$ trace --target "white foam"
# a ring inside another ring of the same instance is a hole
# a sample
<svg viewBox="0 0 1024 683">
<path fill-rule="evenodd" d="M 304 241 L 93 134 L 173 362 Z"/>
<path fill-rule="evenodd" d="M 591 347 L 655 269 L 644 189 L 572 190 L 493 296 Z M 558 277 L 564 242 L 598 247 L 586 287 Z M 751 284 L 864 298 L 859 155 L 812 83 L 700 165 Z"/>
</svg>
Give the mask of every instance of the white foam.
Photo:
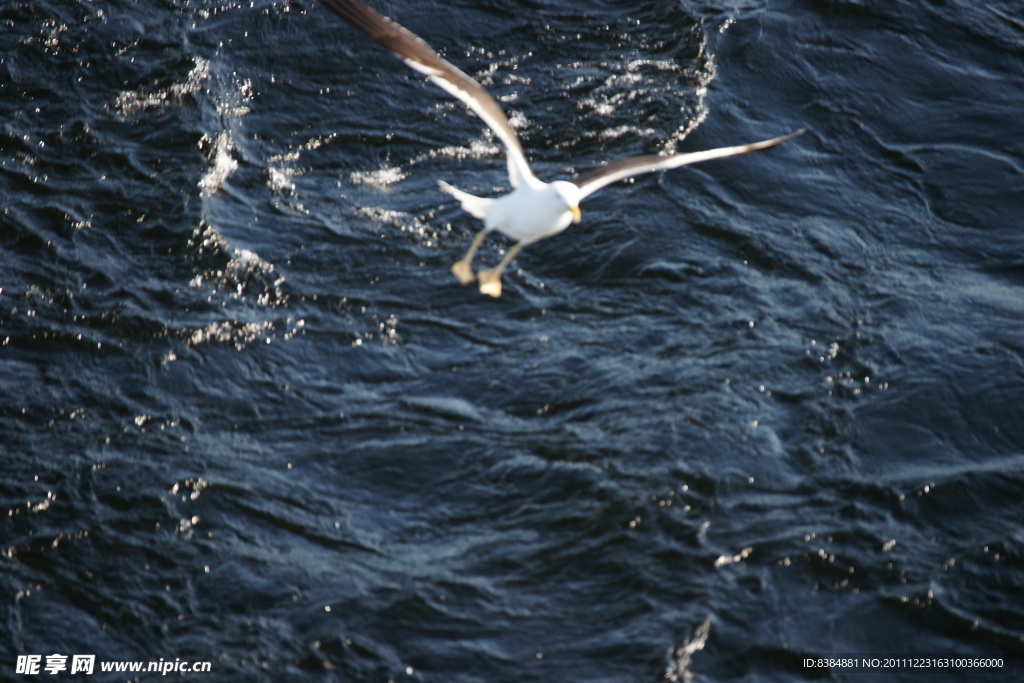
<svg viewBox="0 0 1024 683">
<path fill-rule="evenodd" d="M 168 106 L 179 105 L 190 95 L 201 91 L 211 74 L 209 61 L 198 56 L 193 67 L 182 81 L 174 83 L 162 88 L 152 89 L 142 89 L 131 91 L 121 91 L 115 98 L 113 105 L 114 111 L 122 118 L 129 118 L 153 108 Z"/>
<path fill-rule="evenodd" d="M 211 148 L 207 155 L 211 166 L 198 184 L 203 197 L 210 197 L 218 191 L 226 180 L 239 166 L 232 153 L 234 145 L 230 131 L 222 129 L 212 141 L 207 135 L 202 138 L 199 144 L 200 149 Z"/>
<path fill-rule="evenodd" d="M 385 166 L 374 171 L 354 172 L 349 175 L 350 182 L 354 185 L 368 185 L 379 188 L 386 188 L 396 184 L 407 177 L 408 174 L 397 167 Z"/>
<path fill-rule="evenodd" d="M 280 167 L 272 167 L 268 169 L 269 177 L 267 183 L 267 187 L 272 191 L 276 193 L 293 195 L 295 192 L 295 186 L 291 179 L 295 172 L 291 169 Z"/>
</svg>

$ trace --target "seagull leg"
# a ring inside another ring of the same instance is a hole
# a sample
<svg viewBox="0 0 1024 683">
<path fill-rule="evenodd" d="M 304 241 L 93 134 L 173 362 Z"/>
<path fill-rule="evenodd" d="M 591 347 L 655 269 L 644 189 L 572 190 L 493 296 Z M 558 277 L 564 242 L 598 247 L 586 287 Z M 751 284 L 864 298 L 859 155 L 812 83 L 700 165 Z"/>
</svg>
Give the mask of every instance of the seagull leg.
<svg viewBox="0 0 1024 683">
<path fill-rule="evenodd" d="M 480 292 L 496 298 L 500 297 L 502 290 L 501 279 L 501 275 L 503 271 L 522 248 L 522 243 L 517 243 L 512 246 L 496 268 L 479 271 L 478 275 Z"/>
<path fill-rule="evenodd" d="M 481 230 L 475 237 L 465 256 L 454 264 L 451 269 L 452 273 L 457 277 L 461 284 L 465 285 L 473 281 L 474 277 L 471 267 L 471 261 L 486 236 L 486 230 Z"/>
</svg>

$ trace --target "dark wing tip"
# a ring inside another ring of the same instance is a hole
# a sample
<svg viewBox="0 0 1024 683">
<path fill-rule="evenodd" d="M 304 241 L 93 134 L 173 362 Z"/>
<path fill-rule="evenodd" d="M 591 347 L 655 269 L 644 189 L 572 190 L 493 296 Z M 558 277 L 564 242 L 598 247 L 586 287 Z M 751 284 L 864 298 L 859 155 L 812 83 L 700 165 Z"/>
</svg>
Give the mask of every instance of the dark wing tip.
<svg viewBox="0 0 1024 683">
<path fill-rule="evenodd" d="M 802 135 L 808 131 L 808 127 L 804 126 L 793 132 L 776 139 L 778 145 L 787 141 Z"/>
<path fill-rule="evenodd" d="M 434 50 L 421 39 L 390 19 L 357 0 L 322 0 L 323 4 L 375 41 L 403 58 L 411 59 L 435 69 L 444 70 L 443 63 Z"/>
<path fill-rule="evenodd" d="M 744 150 L 738 154 L 743 155 L 757 152 L 775 147 L 794 138 L 802 135 L 807 131 L 807 127 L 801 127 L 800 129 L 782 136 L 759 142 L 740 146 Z"/>
</svg>

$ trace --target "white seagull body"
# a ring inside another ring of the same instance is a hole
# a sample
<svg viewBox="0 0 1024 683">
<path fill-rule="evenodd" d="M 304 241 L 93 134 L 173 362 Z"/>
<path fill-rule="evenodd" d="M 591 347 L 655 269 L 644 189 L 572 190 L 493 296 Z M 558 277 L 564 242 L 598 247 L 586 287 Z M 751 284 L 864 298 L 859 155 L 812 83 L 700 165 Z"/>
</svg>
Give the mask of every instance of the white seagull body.
<svg viewBox="0 0 1024 683">
<path fill-rule="evenodd" d="M 459 200 L 464 210 L 484 221 L 484 229 L 477 235 L 465 256 L 453 265 L 452 271 L 464 285 L 478 279 L 480 291 L 495 297 L 501 294 L 501 274 L 523 246 L 561 232 L 580 219 L 579 203 L 590 194 L 614 182 L 638 175 L 708 160 L 748 154 L 773 147 L 803 133 L 804 128 L 788 135 L 760 142 L 699 152 L 663 156 L 649 155 L 631 157 L 608 164 L 569 181 L 543 182 L 533 174 L 519 141 L 500 106 L 476 81 L 446 61 L 431 47 L 416 35 L 357 0 L 322 0 L 325 4 L 375 41 L 392 51 L 405 62 L 465 104 L 484 120 L 505 146 L 512 192 L 497 198 L 482 198 L 461 191 L 441 181 L 441 188 Z M 474 277 L 471 261 L 486 235 L 495 230 L 516 241 L 496 268 L 481 271 Z"/>
</svg>

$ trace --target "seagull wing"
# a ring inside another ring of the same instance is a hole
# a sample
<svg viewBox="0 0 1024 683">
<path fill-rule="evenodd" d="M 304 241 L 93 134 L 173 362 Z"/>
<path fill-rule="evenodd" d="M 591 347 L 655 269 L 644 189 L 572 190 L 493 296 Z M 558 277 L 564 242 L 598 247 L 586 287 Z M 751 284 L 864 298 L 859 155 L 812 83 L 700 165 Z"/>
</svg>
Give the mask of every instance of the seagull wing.
<svg viewBox="0 0 1024 683">
<path fill-rule="evenodd" d="M 802 134 L 807 130 L 803 128 L 787 135 L 751 144 L 721 148 L 699 152 L 679 154 L 667 156 L 655 155 L 635 156 L 616 161 L 583 174 L 572 180 L 581 190 L 582 198 L 612 183 L 641 174 L 670 169 L 704 161 L 748 154 L 771 148 Z"/>
<path fill-rule="evenodd" d="M 479 83 L 444 59 L 423 40 L 403 27 L 356 0 L 323 0 L 323 3 L 379 44 L 392 51 L 411 67 L 424 74 L 432 81 L 454 97 L 460 100 L 481 117 L 503 143 L 507 150 L 511 183 L 514 187 L 522 180 L 530 181 L 535 179 L 519 141 L 506 116 L 497 103 L 483 88 Z"/>
</svg>

